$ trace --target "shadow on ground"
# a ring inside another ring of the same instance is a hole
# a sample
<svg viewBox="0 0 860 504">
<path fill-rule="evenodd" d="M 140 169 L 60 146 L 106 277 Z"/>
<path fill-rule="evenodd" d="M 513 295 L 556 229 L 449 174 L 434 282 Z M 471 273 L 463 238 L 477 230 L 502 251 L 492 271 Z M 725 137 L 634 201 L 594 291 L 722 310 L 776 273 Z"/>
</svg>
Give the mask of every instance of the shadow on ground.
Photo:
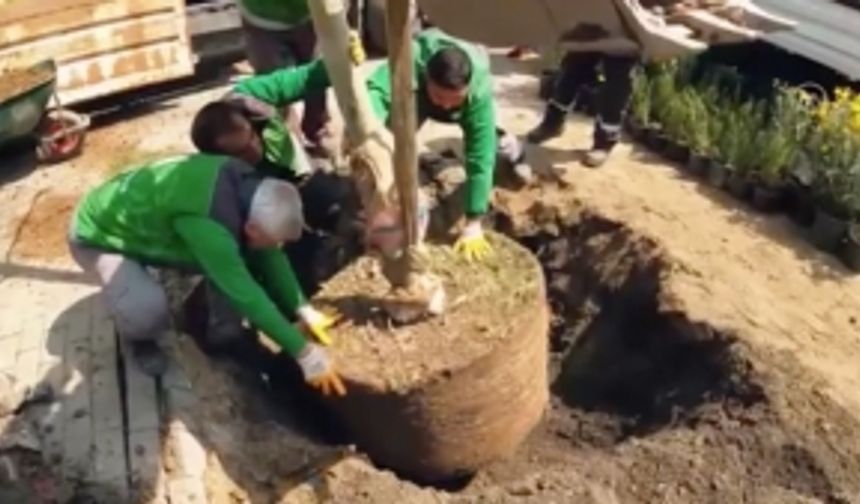
<svg viewBox="0 0 860 504">
<path fill-rule="evenodd" d="M 36 147 L 35 141 L 31 139 L 26 139 L 3 146 L 0 150 L 0 185 L 11 183 L 24 178 L 31 174 L 38 167 L 38 162 L 35 149 Z"/>
</svg>

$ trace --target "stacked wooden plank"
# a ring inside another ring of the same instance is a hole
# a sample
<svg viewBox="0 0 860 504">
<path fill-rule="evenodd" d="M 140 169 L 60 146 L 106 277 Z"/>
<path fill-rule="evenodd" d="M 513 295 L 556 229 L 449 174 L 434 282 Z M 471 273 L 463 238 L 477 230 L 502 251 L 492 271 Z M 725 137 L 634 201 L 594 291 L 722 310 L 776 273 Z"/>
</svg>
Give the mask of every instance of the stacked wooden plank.
<svg viewBox="0 0 860 504">
<path fill-rule="evenodd" d="M 185 6 L 182 0 L 59 0 L 52 2 L 16 2 L 0 10 L 0 71 L 29 65 L 51 57 L 58 62 L 58 87 L 61 100 L 65 103 L 72 103 L 175 78 L 190 75 L 193 71 L 192 55 L 186 27 Z"/>
</svg>

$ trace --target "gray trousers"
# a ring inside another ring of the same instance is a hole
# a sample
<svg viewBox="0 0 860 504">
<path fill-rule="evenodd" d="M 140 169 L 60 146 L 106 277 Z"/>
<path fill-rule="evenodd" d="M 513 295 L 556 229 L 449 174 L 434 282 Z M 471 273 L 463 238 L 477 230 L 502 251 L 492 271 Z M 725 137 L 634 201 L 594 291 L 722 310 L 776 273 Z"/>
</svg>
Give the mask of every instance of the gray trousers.
<svg viewBox="0 0 860 504">
<path fill-rule="evenodd" d="M 316 37 L 312 24 L 309 20 L 288 30 L 279 31 L 269 30 L 255 26 L 243 19 L 242 23 L 248 61 L 258 75 L 266 74 L 278 69 L 295 66 L 312 61 L 316 56 Z M 306 138 L 313 143 L 317 143 L 329 119 L 327 109 L 325 89 L 308 93 L 304 101 L 305 108 L 301 123 L 301 129 Z M 292 114 L 288 106 L 287 113 Z"/>
<path fill-rule="evenodd" d="M 141 341 L 157 341 L 164 337 L 171 327 L 171 317 L 168 299 L 163 288 L 142 263 L 118 253 L 108 252 L 87 246 L 70 237 L 69 248 L 72 256 L 79 266 L 99 282 L 102 295 L 122 340 L 130 342 Z M 208 309 L 207 332 L 206 337 L 211 342 L 227 341 L 241 334 L 243 318 L 233 307 L 228 298 L 207 281 L 206 288 Z"/>
</svg>

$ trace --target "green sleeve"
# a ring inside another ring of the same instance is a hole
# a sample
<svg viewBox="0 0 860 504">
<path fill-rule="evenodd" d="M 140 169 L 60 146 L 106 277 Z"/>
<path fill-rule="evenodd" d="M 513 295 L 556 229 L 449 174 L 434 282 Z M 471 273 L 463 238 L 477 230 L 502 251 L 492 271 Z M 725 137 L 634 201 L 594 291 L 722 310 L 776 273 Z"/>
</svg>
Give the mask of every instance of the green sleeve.
<svg viewBox="0 0 860 504">
<path fill-rule="evenodd" d="M 254 279 L 246 266 L 237 242 L 223 226 L 207 218 L 188 216 L 174 220 L 174 228 L 200 265 L 204 273 L 231 301 L 239 312 L 292 356 L 297 356 L 307 343 L 301 334 L 282 314 L 263 289 Z"/>
<path fill-rule="evenodd" d="M 263 250 L 253 250 L 246 252 L 249 265 L 274 301 L 283 312 L 293 315 L 299 307 L 307 302 L 293 269 L 284 252 L 278 249 L 267 249 Z"/>
<path fill-rule="evenodd" d="M 383 64 L 378 67 L 367 81 L 367 88 L 372 110 L 376 116 L 385 126 L 388 123 L 391 106 L 390 69 L 388 64 Z"/>
<path fill-rule="evenodd" d="M 276 107 L 284 106 L 296 101 L 303 99 L 308 92 L 326 89 L 330 86 L 329 76 L 322 60 L 317 59 L 306 64 L 295 67 L 281 69 L 265 75 L 249 78 L 241 81 L 235 86 L 234 91 L 239 94 L 247 95 Z"/>
<path fill-rule="evenodd" d="M 470 100 L 463 112 L 461 120 L 461 126 L 464 136 L 465 166 L 467 174 L 466 200 L 466 215 L 472 217 L 478 216 L 487 212 L 492 188 L 498 138 L 497 139 L 494 103 L 491 93 L 485 93 L 480 96 Z"/>
</svg>

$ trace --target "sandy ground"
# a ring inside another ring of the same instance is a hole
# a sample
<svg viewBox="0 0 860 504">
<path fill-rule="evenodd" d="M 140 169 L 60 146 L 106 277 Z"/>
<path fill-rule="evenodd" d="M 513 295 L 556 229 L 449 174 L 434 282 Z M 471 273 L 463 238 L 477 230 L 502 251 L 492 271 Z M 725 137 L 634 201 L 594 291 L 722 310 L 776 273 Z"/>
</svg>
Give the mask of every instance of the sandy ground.
<svg viewBox="0 0 860 504">
<path fill-rule="evenodd" d="M 496 464 L 459 489 L 419 488 L 356 457 L 319 470 L 314 478 L 293 471 L 328 450 L 332 439 L 311 440 L 279 415 L 302 403 L 278 398 L 281 391 L 266 372 L 240 371 L 196 353 L 186 339 L 179 347 L 196 387 L 213 393 L 195 409 L 200 435 L 208 449 L 208 483 L 211 502 L 393 502 L 775 503 L 860 503 L 860 383 L 859 283 L 834 260 L 813 250 L 785 218 L 760 216 L 689 179 L 651 155 L 624 144 L 602 170 L 580 168 L 575 149 L 589 146 L 589 121 L 572 119 L 564 136 L 530 153 L 536 169 L 562 172 L 562 180 L 515 192 L 499 191 L 495 203 L 507 231 L 521 237 L 544 262 L 556 317 L 553 333 L 553 405 L 540 426 L 514 459 Z M 5 211 L 0 233 L 5 245 L 14 241 L 3 275 L 30 264 L 68 264 L 61 238 L 72 199 L 126 160 L 189 149 L 185 127 L 196 108 L 220 90 L 190 95 L 92 131 L 83 157 L 65 165 L 40 169 L 0 187 Z M 500 123 L 519 135 L 538 121 L 541 106 L 534 98 L 537 82 L 526 65 L 498 65 L 496 82 Z M 426 126 L 421 135 L 433 148 L 452 143 L 456 129 Z M 289 366 L 269 363 L 264 368 L 276 374 Z"/>
</svg>

